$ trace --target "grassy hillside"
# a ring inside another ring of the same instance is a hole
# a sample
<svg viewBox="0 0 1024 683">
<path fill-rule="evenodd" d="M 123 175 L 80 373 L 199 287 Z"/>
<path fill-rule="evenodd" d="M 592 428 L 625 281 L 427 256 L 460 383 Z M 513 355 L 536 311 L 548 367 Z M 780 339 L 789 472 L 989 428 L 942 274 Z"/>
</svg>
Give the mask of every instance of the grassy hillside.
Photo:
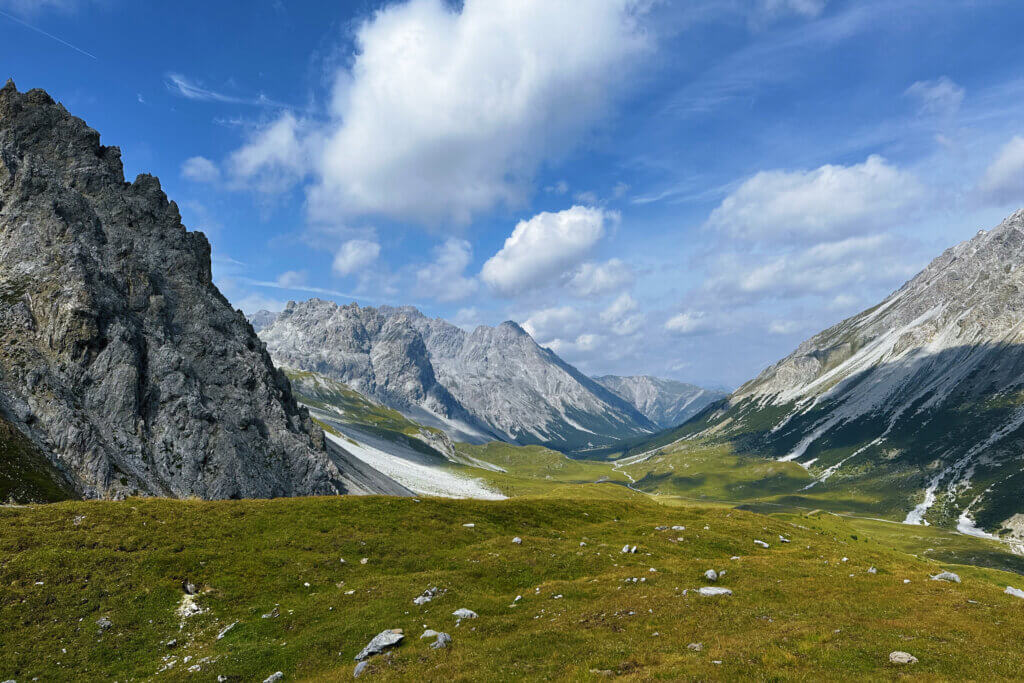
<svg viewBox="0 0 1024 683">
<path fill-rule="evenodd" d="M 374 680 L 426 680 L 593 679 L 596 671 L 633 680 L 670 679 L 879 680 L 909 672 L 925 680 L 1015 678 L 1024 666 L 1024 601 L 1002 593 L 1021 576 L 958 566 L 962 585 L 928 580 L 942 567 L 931 559 L 912 557 L 859 534 L 842 519 L 817 515 L 779 519 L 721 507 L 667 507 L 647 501 L 603 499 L 607 487 L 584 486 L 565 489 L 561 498 L 524 498 L 495 502 L 370 497 L 216 502 L 141 500 L 58 504 L 0 510 L 0 678 L 54 680 L 82 679 L 261 680 L 280 670 L 287 680 L 336 680 L 351 677 L 356 653 L 382 629 L 403 628 L 407 639 L 392 652 L 369 660 Z M 731 597 L 703 597 L 694 593 L 708 568 L 729 570 L 718 584 L 735 592 Z M 445 650 L 431 650 L 419 636 L 426 627 L 452 634 L 453 644 Z M 197 586 L 199 615 L 180 617 L 186 579 Z M 893 650 L 909 651 L 921 662 L 901 671 L 887 662 Z M 447 591 L 424 606 L 411 601 L 432 585 Z M 451 613 L 461 607 L 480 615 L 457 626 Z M 640 547 L 636 555 L 619 552 L 626 542 Z M 768 550 L 753 545 L 754 538 L 770 542 Z"/>
<path fill-rule="evenodd" d="M 35 445 L 11 424 L 0 417 L 0 502 L 12 501 L 21 503 L 26 502 L 48 502 L 64 500 L 76 497 L 68 484 L 61 475 L 38 450 Z"/>
</svg>

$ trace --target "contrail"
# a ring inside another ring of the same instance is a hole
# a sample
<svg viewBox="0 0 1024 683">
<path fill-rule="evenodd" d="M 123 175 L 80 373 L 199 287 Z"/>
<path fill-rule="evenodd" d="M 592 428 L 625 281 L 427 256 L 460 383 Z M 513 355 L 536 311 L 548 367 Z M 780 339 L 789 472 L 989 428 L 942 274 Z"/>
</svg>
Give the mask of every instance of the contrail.
<svg viewBox="0 0 1024 683">
<path fill-rule="evenodd" d="M 95 60 L 99 60 L 96 56 L 58 37 L 45 31 L 22 20 L 5 12 L 0 10 L 1 15 L 36 32 L 52 39 L 82 54 Z"/>
</svg>

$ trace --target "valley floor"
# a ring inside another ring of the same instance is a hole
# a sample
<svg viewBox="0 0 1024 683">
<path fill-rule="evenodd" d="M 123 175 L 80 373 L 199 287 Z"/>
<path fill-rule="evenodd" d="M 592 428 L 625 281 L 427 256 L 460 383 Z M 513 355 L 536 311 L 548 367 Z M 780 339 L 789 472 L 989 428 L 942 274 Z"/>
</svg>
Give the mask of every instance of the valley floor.
<svg viewBox="0 0 1024 683">
<path fill-rule="evenodd" d="M 402 628 L 406 638 L 397 648 L 368 660 L 373 680 L 658 679 L 886 680 L 906 676 L 922 680 L 1015 679 L 1024 668 L 1024 600 L 1005 593 L 1007 586 L 1024 587 L 1020 575 L 956 565 L 962 584 L 930 580 L 946 565 L 893 548 L 894 543 L 829 514 L 767 516 L 720 506 L 662 505 L 614 484 L 559 488 L 559 497 L 528 497 L 497 501 L 361 497 L 215 502 L 151 500 L 76 502 L 0 509 L 0 680 L 262 680 L 281 670 L 284 680 L 335 680 L 351 678 L 357 652 L 384 629 Z M 451 634 L 451 646 L 436 651 L 418 637 L 427 628 Z M 907 668 L 889 664 L 889 653 L 906 650 L 921 661 Z M 733 594 L 706 598 L 696 591 L 703 586 L 727 587 Z M 433 600 L 417 606 L 412 600 L 433 586 L 441 590 Z M 452 612 L 462 607 L 480 615 L 458 623 Z M 716 584 L 703 579 L 708 568 L 727 572 Z M 194 598 L 182 589 L 187 581 L 197 586 Z"/>
</svg>

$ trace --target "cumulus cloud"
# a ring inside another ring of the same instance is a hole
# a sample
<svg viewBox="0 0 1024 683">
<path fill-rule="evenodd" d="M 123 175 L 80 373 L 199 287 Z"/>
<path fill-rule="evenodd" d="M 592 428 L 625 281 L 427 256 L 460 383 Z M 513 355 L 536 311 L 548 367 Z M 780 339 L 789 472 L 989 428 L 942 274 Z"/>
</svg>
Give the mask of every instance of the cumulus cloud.
<svg viewBox="0 0 1024 683">
<path fill-rule="evenodd" d="M 558 280 L 581 263 L 605 233 L 605 223 L 618 220 L 618 214 L 591 207 L 575 206 L 557 213 L 543 212 L 527 220 L 520 221 L 499 251 L 484 264 L 480 278 L 499 294 L 510 296 L 549 285 Z"/>
<path fill-rule="evenodd" d="M 695 311 L 691 310 L 682 312 L 669 318 L 664 325 L 665 329 L 675 334 L 683 336 L 690 336 L 708 333 L 714 331 L 714 326 L 710 317 L 705 311 Z"/>
<path fill-rule="evenodd" d="M 443 0 L 411 0 L 383 7 L 358 28 L 352 65 L 334 74 L 329 119 L 319 128 L 324 140 L 310 166 L 315 179 L 309 190 L 309 210 L 313 220 L 332 220 L 339 214 L 376 214 L 427 223 L 449 220 L 462 223 L 499 203 L 518 204 L 527 196 L 534 173 L 542 162 L 565 153 L 601 119 L 636 59 L 649 45 L 638 19 L 646 3 L 635 0 L 604 0 L 589 2 L 551 2 L 547 0 L 465 0 L 458 9 Z M 254 159 L 267 168 L 282 164 L 280 159 L 267 156 Z M 272 126 L 294 127 L 288 113 Z"/>
<path fill-rule="evenodd" d="M 949 115 L 959 110 L 965 95 L 964 89 L 945 75 L 935 80 L 917 81 L 906 89 L 905 94 L 918 101 L 921 112 L 929 114 Z"/>
<path fill-rule="evenodd" d="M 584 326 L 585 320 L 583 314 L 572 306 L 563 306 L 547 308 L 534 312 L 523 322 L 522 326 L 538 343 L 547 344 L 555 340 L 566 338 L 572 338 L 580 334 Z"/>
<path fill-rule="evenodd" d="M 587 262 L 583 264 L 572 274 L 567 283 L 569 290 L 579 296 L 586 297 L 593 297 L 619 291 L 632 285 L 635 280 L 633 270 L 629 265 L 616 257 L 603 263 Z"/>
<path fill-rule="evenodd" d="M 419 268 L 416 273 L 417 292 L 444 302 L 455 301 L 463 299 L 476 291 L 478 284 L 475 279 L 466 277 L 464 273 L 472 259 L 472 248 L 469 242 L 463 239 L 451 238 L 434 249 L 434 261 Z"/>
<path fill-rule="evenodd" d="M 287 191 L 307 175 L 318 148 L 316 133 L 311 131 L 309 124 L 301 121 L 290 113 L 286 113 L 273 123 L 252 135 L 245 145 L 231 154 L 226 164 L 236 186 L 271 194 Z"/>
<path fill-rule="evenodd" d="M 188 159 L 182 164 L 181 171 L 182 176 L 187 179 L 192 181 L 205 183 L 216 182 L 220 177 L 220 171 L 217 165 L 207 158 L 200 156 L 196 156 Z"/>
<path fill-rule="evenodd" d="M 304 271 L 293 271 L 287 271 L 278 276 L 276 282 L 279 287 L 285 289 L 306 287 L 309 275 Z"/>
<path fill-rule="evenodd" d="M 827 165 L 808 171 L 764 170 L 744 182 L 713 211 L 705 224 L 708 228 L 732 237 L 755 240 L 784 240 L 812 242 L 840 238 L 881 226 L 900 219 L 903 212 L 920 199 L 924 191 L 920 183 L 912 174 L 894 167 L 881 157 L 873 155 L 862 163 L 849 166 Z"/>
<path fill-rule="evenodd" d="M 645 321 L 645 316 L 638 312 L 639 304 L 630 294 L 624 293 L 617 298 L 604 310 L 599 314 L 600 321 L 606 325 L 613 334 L 620 336 L 630 335 L 638 331 Z"/>
<path fill-rule="evenodd" d="M 342 276 L 350 275 L 364 269 L 376 261 L 380 254 L 381 250 L 380 244 L 372 240 L 360 239 L 352 239 L 343 243 L 336 253 L 332 265 L 332 269 L 335 274 Z"/>
<path fill-rule="evenodd" d="M 1015 136 L 1003 146 L 994 160 L 988 167 L 980 184 L 979 189 L 986 199 L 999 205 L 1012 204 L 1024 204 L 1024 137 Z"/>
</svg>

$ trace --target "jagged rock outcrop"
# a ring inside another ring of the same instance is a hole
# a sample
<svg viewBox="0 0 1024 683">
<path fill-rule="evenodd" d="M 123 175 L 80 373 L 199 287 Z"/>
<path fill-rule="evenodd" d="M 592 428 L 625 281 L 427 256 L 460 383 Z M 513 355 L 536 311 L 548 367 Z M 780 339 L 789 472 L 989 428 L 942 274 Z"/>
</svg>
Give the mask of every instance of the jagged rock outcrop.
<svg viewBox="0 0 1024 683">
<path fill-rule="evenodd" d="M 301 303 L 292 303 L 260 334 L 274 358 L 282 366 L 315 372 L 340 380 L 353 389 L 398 410 L 419 423 L 442 428 L 456 439 L 477 442 L 498 439 L 521 444 L 541 444 L 562 450 L 577 451 L 607 447 L 622 439 L 657 431 L 655 426 L 631 405 L 540 346 L 518 325 L 510 321 L 495 327 L 480 326 L 470 333 L 440 319 L 429 319 L 413 307 L 358 307 L 314 299 Z"/>
<path fill-rule="evenodd" d="M 623 376 L 607 375 L 593 378 L 599 383 L 628 402 L 660 428 L 667 429 L 678 426 L 699 412 L 708 405 L 727 396 L 726 392 L 707 389 L 692 384 L 644 375 L 636 376 Z"/>
<path fill-rule="evenodd" d="M 741 449 L 804 464 L 816 478 L 809 493 L 841 498 L 848 492 L 865 511 L 882 512 L 911 523 L 954 525 L 964 532 L 978 534 L 984 529 L 1024 539 L 1011 521 L 1024 510 L 1024 262 L 1024 211 L 1018 211 L 995 228 L 947 250 L 904 286 L 876 306 L 833 326 L 801 344 L 796 351 L 738 389 L 730 398 L 685 427 L 690 434 L 729 439 Z"/>
<path fill-rule="evenodd" d="M 0 92 L 0 417 L 29 441 L 80 497 L 143 495 L 214 498 L 330 494 L 359 491 L 326 453 L 322 434 L 293 399 L 287 379 L 277 370 L 245 317 L 230 306 L 211 281 L 210 246 L 203 234 L 185 230 L 175 203 L 169 202 L 155 176 L 141 175 L 132 183 L 125 182 L 118 148 L 101 145 L 99 134 L 39 89 L 20 94 L 10 81 Z"/>
</svg>

